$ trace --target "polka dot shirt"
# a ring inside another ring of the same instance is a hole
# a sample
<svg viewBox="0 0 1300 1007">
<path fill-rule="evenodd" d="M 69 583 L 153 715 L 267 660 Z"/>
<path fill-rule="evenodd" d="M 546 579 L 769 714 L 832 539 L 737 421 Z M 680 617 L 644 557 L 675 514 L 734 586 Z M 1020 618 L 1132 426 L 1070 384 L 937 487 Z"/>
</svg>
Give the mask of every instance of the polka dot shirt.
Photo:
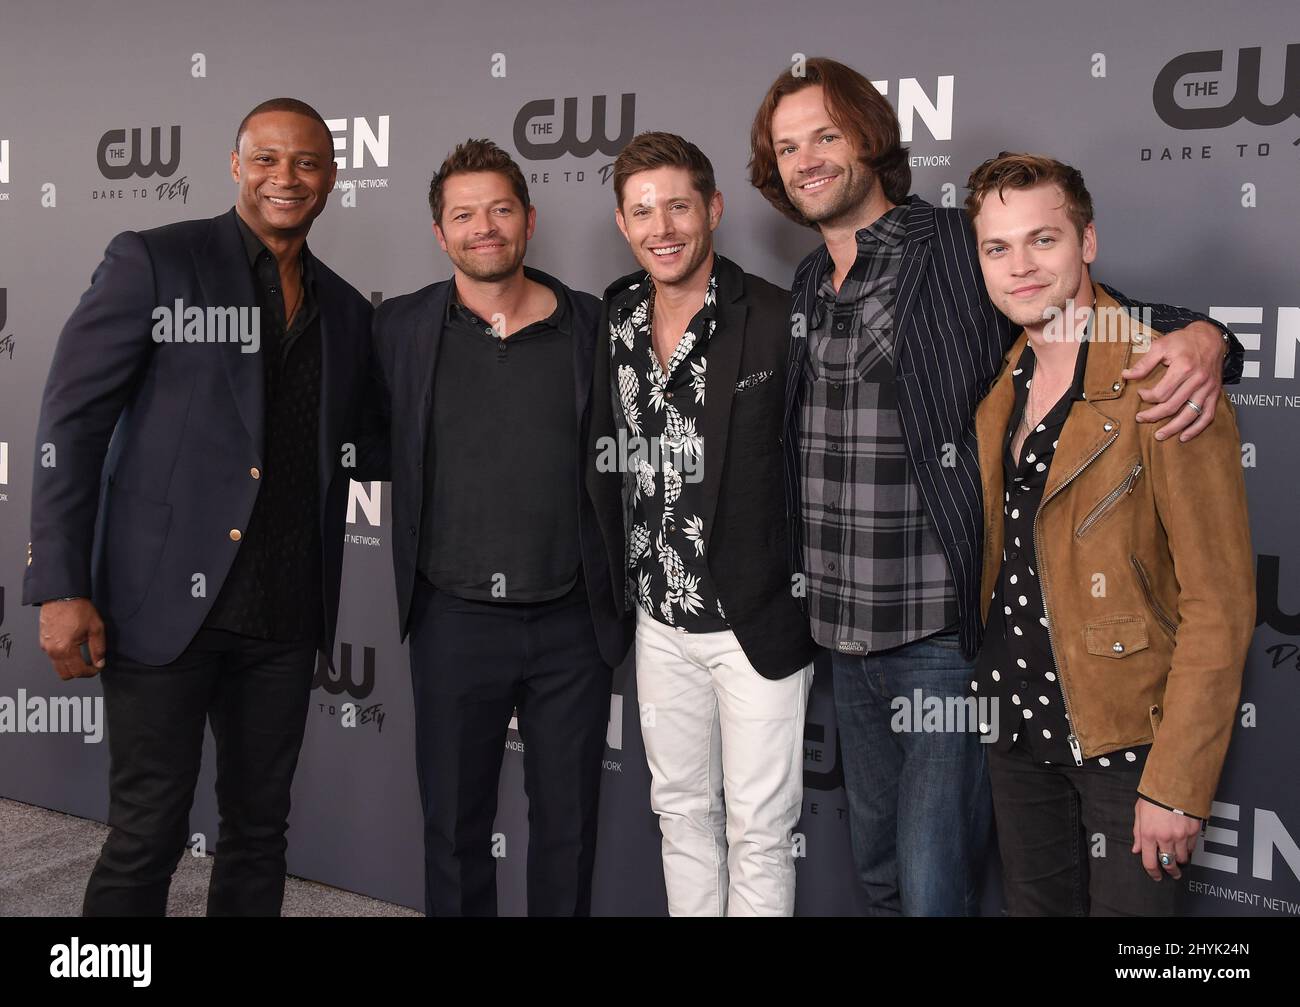
<svg viewBox="0 0 1300 1007">
<path fill-rule="evenodd" d="M 1073 384 L 1025 438 L 1018 460 L 1012 454 L 1012 441 L 1021 421 L 1033 378 L 1036 357 L 1029 343 L 1011 371 L 1016 398 L 1004 446 L 1004 545 L 1001 568 L 991 603 L 985 638 L 971 686 L 977 696 L 996 696 L 999 714 L 997 747 L 1005 751 L 1015 747 L 1037 762 L 1142 768 L 1150 746 L 1135 746 L 1083 761 L 1074 741 L 1063 691 L 1057 676 L 1035 553 L 1034 525 L 1062 427 L 1074 402 L 1082 400 L 1088 344 L 1085 340 L 1080 347 Z"/>
</svg>

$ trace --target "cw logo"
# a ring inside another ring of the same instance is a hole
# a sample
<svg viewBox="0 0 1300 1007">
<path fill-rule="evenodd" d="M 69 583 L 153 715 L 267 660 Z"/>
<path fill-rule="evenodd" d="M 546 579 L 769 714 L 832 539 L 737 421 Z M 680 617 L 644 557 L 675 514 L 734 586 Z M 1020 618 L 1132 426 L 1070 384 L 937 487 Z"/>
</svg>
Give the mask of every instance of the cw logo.
<svg viewBox="0 0 1300 1007">
<path fill-rule="evenodd" d="M 806 718 L 804 730 L 804 785 L 806 790 L 833 791 L 844 785 L 842 756 L 832 714 L 829 724 L 829 733 L 827 726 Z M 815 765 L 820 764 L 830 767 L 825 769 L 809 769 L 810 764 Z M 831 738 L 827 742 L 828 732 Z"/>
<path fill-rule="evenodd" d="M 104 133 L 98 142 L 97 157 L 101 174 L 108 179 L 125 179 L 134 175 L 141 178 L 148 178 L 155 174 L 165 178 L 174 174 L 180 161 L 181 126 L 170 126 L 170 156 L 165 162 L 162 158 L 162 127 L 151 127 L 150 132 L 150 149 L 148 160 L 144 160 L 143 129 L 135 128 L 131 130 L 131 140 L 128 148 L 126 129 L 113 129 Z"/>
<path fill-rule="evenodd" d="M 631 139 L 635 131 L 635 94 L 622 94 L 621 99 L 619 128 L 615 138 L 609 138 L 606 120 L 606 95 L 592 97 L 590 130 L 587 140 L 578 138 L 578 98 L 565 98 L 559 137 L 549 141 L 538 141 L 533 138 L 554 136 L 554 124 L 548 120 L 555 116 L 555 99 L 539 99 L 528 102 L 518 111 L 513 128 L 514 145 L 521 156 L 531 160 L 550 160 L 566 155 L 583 158 L 598 152 L 610 157 L 615 157 Z"/>
<path fill-rule="evenodd" d="M 340 654 L 336 669 L 332 667 L 323 653 L 318 654 L 317 665 L 311 688 L 322 688 L 330 695 L 346 694 L 355 699 L 364 699 L 372 693 L 375 682 L 376 653 L 374 647 L 364 646 L 360 682 L 354 678 L 353 645 L 342 641 L 339 645 Z"/>
<path fill-rule="evenodd" d="M 1153 86 L 1153 105 L 1160 118 L 1171 127 L 1183 130 L 1223 128 L 1243 119 L 1260 126 L 1276 125 L 1300 113 L 1300 43 L 1293 43 L 1286 46 L 1285 70 L 1281 98 L 1268 106 L 1260 99 L 1261 47 L 1242 48 L 1238 52 L 1237 75 L 1234 96 L 1225 104 L 1214 107 L 1188 108 L 1178 103 L 1177 89 L 1183 78 L 1190 75 L 1222 72 L 1223 50 L 1189 52 L 1175 57 L 1162 68 Z M 1182 83 L 1184 95 L 1189 97 L 1212 96 L 1218 93 L 1218 81 L 1198 82 Z"/>
</svg>

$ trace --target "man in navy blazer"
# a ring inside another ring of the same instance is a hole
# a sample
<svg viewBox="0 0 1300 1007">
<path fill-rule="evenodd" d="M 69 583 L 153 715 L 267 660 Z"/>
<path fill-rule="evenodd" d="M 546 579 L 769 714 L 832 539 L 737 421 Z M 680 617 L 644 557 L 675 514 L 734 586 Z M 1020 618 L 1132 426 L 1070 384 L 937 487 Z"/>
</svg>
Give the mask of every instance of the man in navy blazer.
<svg viewBox="0 0 1300 1007">
<path fill-rule="evenodd" d="M 315 109 L 295 99 L 274 99 L 257 106 L 241 123 L 230 162 L 239 197 L 225 215 L 116 235 L 58 341 L 43 398 L 38 431 L 24 602 L 41 606 L 40 642 L 62 679 L 100 675 L 105 697 L 111 755 L 109 833 L 89 882 L 82 911 L 88 915 L 163 915 L 170 879 L 185 846 L 206 718 L 216 738 L 220 829 L 208 897 L 209 915 L 276 915 L 282 905 L 289 792 L 303 734 L 317 650 L 332 651 L 342 562 L 342 537 L 359 396 L 368 359 L 369 303 L 305 247 L 310 225 L 324 208 L 335 178 L 331 133 Z"/>
<path fill-rule="evenodd" d="M 409 634 L 416 721 L 417 768 L 423 808 L 427 915 L 496 915 L 495 860 L 504 854 L 492 837 L 499 774 L 511 719 L 515 713 L 524 748 L 525 788 L 529 799 L 528 910 L 532 916 L 589 914 L 601 765 L 610 708 L 611 675 L 630 647 L 630 622 L 615 604 L 601 533 L 582 478 L 599 302 L 522 263 L 537 220 L 522 173 L 510 156 L 488 140 L 470 140 L 454 149 L 432 180 L 429 197 L 435 235 L 454 265 L 454 277 L 382 303 L 374 323 L 375 361 L 362 454 L 363 479 L 391 479 L 394 568 L 402 639 Z"/>
</svg>

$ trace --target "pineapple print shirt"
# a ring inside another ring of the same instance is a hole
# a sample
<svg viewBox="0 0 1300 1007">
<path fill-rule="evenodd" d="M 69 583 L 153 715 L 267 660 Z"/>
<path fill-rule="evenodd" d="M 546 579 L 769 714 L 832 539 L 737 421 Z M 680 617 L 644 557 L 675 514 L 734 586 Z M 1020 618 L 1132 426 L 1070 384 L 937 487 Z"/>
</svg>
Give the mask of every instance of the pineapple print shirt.
<svg viewBox="0 0 1300 1007">
<path fill-rule="evenodd" d="M 716 275 L 710 276 L 703 307 L 692 319 L 664 369 L 654 351 L 651 336 L 654 300 L 649 274 L 632 286 L 610 319 L 611 365 L 627 436 L 624 461 L 632 475 L 632 524 L 627 537 L 629 592 L 648 615 L 683 632 L 714 632 L 728 629 L 724 612 L 707 568 L 702 481 L 705 445 L 701 436 L 708 348 L 716 323 Z"/>
</svg>

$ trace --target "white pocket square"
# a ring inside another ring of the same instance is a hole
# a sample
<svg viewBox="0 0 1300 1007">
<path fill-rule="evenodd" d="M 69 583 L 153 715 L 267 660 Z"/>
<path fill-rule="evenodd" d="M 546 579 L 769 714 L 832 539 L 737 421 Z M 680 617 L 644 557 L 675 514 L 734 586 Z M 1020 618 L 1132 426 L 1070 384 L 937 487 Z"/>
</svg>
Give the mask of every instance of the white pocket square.
<svg viewBox="0 0 1300 1007">
<path fill-rule="evenodd" d="M 762 383 L 769 379 L 775 373 L 771 370 L 767 370 L 752 374 L 743 378 L 736 383 L 735 390 L 738 393 L 746 390 Z"/>
</svg>

